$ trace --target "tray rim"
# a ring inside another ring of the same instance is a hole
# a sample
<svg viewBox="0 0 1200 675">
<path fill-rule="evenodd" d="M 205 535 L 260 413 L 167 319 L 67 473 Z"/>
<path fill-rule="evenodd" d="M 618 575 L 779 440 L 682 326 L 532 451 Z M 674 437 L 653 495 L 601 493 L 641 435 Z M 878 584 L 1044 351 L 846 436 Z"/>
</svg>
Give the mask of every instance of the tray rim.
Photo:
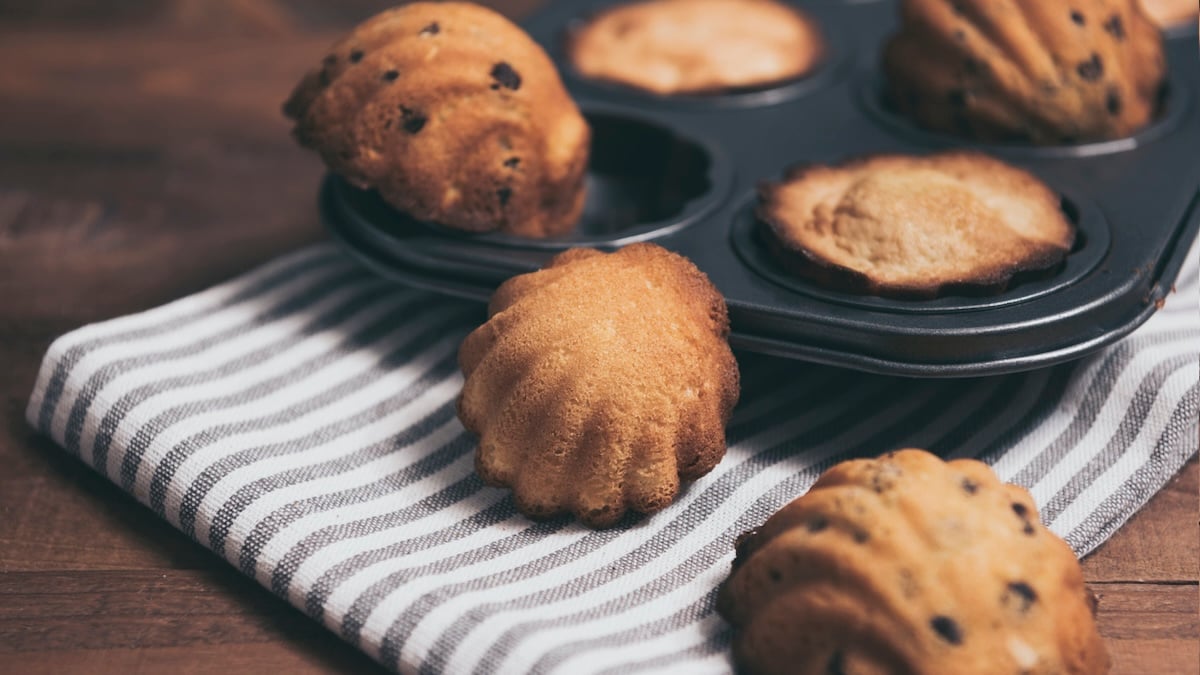
<svg viewBox="0 0 1200 675">
<path fill-rule="evenodd" d="M 974 377 L 1022 372 L 1072 361 L 1122 339 L 1144 323 L 1157 311 L 1158 305 L 1169 293 L 1200 230 L 1200 188 L 1194 192 L 1183 226 L 1178 228 L 1168 248 L 1170 252 L 1156 268 L 1150 290 L 1140 308 L 1123 322 L 1101 334 L 1043 351 L 1005 355 L 995 358 L 953 362 L 933 362 L 896 359 L 818 344 L 798 342 L 759 332 L 751 334 L 737 328 L 739 313 L 755 309 L 750 305 L 730 302 L 729 309 L 735 327 L 730 336 L 730 344 L 736 348 L 879 374 L 932 378 Z M 325 228 L 344 250 L 360 263 L 382 277 L 408 286 L 485 304 L 495 288 L 487 284 L 473 284 L 451 276 L 411 272 L 396 264 L 386 253 L 365 244 L 359 232 L 340 215 L 332 186 L 337 177 L 329 173 L 323 179 L 319 197 L 319 208 Z M 898 331 L 919 338 L 922 331 Z"/>
</svg>

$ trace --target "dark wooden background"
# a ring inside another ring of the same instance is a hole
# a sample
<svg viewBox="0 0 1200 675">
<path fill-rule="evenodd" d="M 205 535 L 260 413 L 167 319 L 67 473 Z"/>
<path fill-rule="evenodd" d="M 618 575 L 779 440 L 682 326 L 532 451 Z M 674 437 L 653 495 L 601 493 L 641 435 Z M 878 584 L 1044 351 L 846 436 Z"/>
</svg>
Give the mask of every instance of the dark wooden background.
<svg viewBox="0 0 1200 675">
<path fill-rule="evenodd" d="M 40 358 L 53 337 L 86 323 L 144 309 L 211 285 L 322 235 L 313 209 L 320 162 L 292 144 L 278 105 L 307 66 L 316 62 L 337 33 L 388 4 L 380 0 L 130 0 L 115 2 L 72 0 L 0 0 L 0 402 L 0 671 L 19 673 L 100 673 L 369 672 L 377 668 L 365 657 L 242 576 L 28 429 L 22 414 Z M 1200 563 L 1200 472 L 1194 459 L 1166 490 L 1083 565 L 1088 581 L 1100 599 L 1100 625 L 1119 673 L 1196 673 L 1200 667 L 1197 577 Z M 493 3 L 515 17 L 537 5 L 539 0 L 511 0 Z"/>
</svg>

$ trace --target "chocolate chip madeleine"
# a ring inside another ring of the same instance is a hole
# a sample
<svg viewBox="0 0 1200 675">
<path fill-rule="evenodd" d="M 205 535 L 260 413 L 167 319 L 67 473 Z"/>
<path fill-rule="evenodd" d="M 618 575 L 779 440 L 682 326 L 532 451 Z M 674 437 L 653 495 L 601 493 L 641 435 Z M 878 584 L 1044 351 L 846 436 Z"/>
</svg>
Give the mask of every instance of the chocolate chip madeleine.
<svg viewBox="0 0 1200 675">
<path fill-rule="evenodd" d="M 887 77 L 890 100 L 900 112 L 926 128 L 984 140 L 1027 141 L 1037 144 L 1075 143 L 1126 137 L 1150 122 L 1157 113 L 1165 91 L 1166 63 L 1159 29 L 1143 14 L 1137 0 L 1075 0 L 1068 2 L 1037 0 L 902 0 L 902 28 L 885 48 L 883 66 Z"/>
<path fill-rule="evenodd" d="M 294 134 L 302 144 L 318 151 L 331 169 L 361 187 L 374 188 L 393 206 L 418 219 L 470 231 L 498 231 L 528 237 L 543 237 L 568 232 L 580 215 L 584 198 L 584 176 L 589 150 L 589 129 L 546 54 L 521 29 L 497 13 L 474 4 L 417 2 L 386 11 L 363 23 L 329 50 L 320 66 L 305 77 L 285 105 L 285 113 L 296 122 Z"/>
<path fill-rule="evenodd" d="M 720 590 L 717 609 L 735 627 L 734 656 L 743 672 L 757 674 L 857 673 L 927 675 L 1015 675 L 1019 674 L 1092 675 L 1108 671 L 1109 659 L 1094 622 L 1094 599 L 1084 585 L 1081 569 L 1070 547 L 1041 524 L 1031 496 L 1019 486 L 1002 483 L 986 465 L 972 459 L 946 462 L 927 452 L 910 448 L 870 460 L 854 460 L 831 467 L 805 495 L 793 501 L 740 540 L 732 572 Z"/>
</svg>

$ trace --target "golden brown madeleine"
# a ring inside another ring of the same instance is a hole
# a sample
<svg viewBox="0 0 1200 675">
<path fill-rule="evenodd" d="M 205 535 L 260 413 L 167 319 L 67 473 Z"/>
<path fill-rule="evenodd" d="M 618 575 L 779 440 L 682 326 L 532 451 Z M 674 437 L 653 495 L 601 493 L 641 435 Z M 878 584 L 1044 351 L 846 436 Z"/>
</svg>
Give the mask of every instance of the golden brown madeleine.
<svg viewBox="0 0 1200 675">
<path fill-rule="evenodd" d="M 824 53 L 823 41 L 815 23 L 799 9 L 771 0 L 649 0 L 615 6 L 599 14 L 571 35 L 568 52 L 575 70 L 587 78 L 610 81 L 662 95 L 711 93 L 766 86 L 803 76 L 815 67 Z"/>
<path fill-rule="evenodd" d="M 923 450 L 908 449 L 870 460 L 851 460 L 825 472 L 807 494 L 786 505 L 757 530 L 741 537 L 731 575 L 719 591 L 718 610 L 735 627 L 734 658 L 745 673 L 849 673 L 933 675 L 1094 674 L 1107 672 L 1109 659 L 1094 622 L 1094 599 L 1085 586 L 1079 565 L 1070 547 L 1041 524 L 1031 497 L 1022 487 L 1002 483 L 986 465 L 973 459 L 946 462 Z"/>
<path fill-rule="evenodd" d="M 1141 12 L 1136 0 L 1075 0 L 1069 3 L 1039 0 L 902 0 L 902 29 L 885 47 L 883 67 L 888 79 L 889 97 L 898 110 L 926 128 L 984 140 L 1017 140 L 1043 144 L 1073 143 L 1126 137 L 1150 122 L 1157 113 L 1165 93 L 1166 64 L 1159 29 Z"/>
<path fill-rule="evenodd" d="M 1189 19 L 1194 23 L 1200 8 L 1195 0 L 1138 0 L 1145 14 L 1157 25 L 1164 28 L 1171 27 L 1183 23 Z"/>
<path fill-rule="evenodd" d="M 390 204 L 416 218 L 470 231 L 499 231 L 527 237 L 544 237 L 569 231 L 582 210 L 590 131 L 546 54 L 521 29 L 497 13 L 474 4 L 417 2 L 381 13 L 362 24 L 332 47 L 320 66 L 301 81 L 284 107 L 286 115 L 296 121 L 295 136 L 302 144 L 318 151 L 330 168 L 361 187 L 375 188 Z"/>
<path fill-rule="evenodd" d="M 703 273 L 685 258 L 652 244 L 634 244 L 608 255 L 592 249 L 572 249 L 557 256 L 546 269 L 510 279 L 497 290 L 489 305 L 490 320 L 467 337 L 458 353 L 465 380 L 457 411 L 465 427 L 480 436 L 475 469 L 487 484 L 512 488 L 518 509 L 532 518 L 545 518 L 569 511 L 592 528 L 612 525 L 629 510 L 648 514 L 666 507 L 677 495 L 681 480 L 693 480 L 709 472 L 725 454 L 724 429 L 739 392 L 739 370 L 727 342 L 728 320 L 724 299 Z"/>
<path fill-rule="evenodd" d="M 959 151 L 921 157 L 882 154 L 837 165 L 794 168 L 782 182 L 761 186 L 758 216 L 769 225 L 768 243 L 777 259 L 791 272 L 837 290 L 904 298 L 927 298 L 950 292 L 1002 291 L 1016 273 L 1053 268 L 1070 251 L 1074 238 L 1074 227 L 1062 213 L 1059 197 L 1033 175 L 982 154 Z"/>
</svg>

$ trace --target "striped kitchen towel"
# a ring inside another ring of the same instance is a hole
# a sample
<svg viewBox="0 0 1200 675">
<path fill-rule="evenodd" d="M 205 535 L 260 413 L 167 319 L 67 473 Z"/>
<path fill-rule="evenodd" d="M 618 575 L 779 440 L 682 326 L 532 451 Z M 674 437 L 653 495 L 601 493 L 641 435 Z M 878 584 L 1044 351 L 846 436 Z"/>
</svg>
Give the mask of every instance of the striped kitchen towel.
<svg viewBox="0 0 1200 675">
<path fill-rule="evenodd" d="M 516 513 L 507 492 L 483 486 L 473 472 L 473 441 L 456 420 L 454 401 L 462 381 L 454 359 L 460 341 L 483 317 L 481 306 L 392 286 L 362 271 L 329 245 L 297 252 L 223 285 L 143 313 L 87 326 L 60 338 L 48 349 L 28 409 L 29 422 L 190 536 L 390 668 L 425 673 L 728 672 L 730 630 L 714 612 L 714 591 L 730 568 L 734 538 L 801 493 L 833 462 L 904 446 L 926 447 L 946 456 L 975 456 L 992 464 L 1003 478 L 1030 487 L 1046 522 L 1082 555 L 1103 541 L 1155 493 L 1197 449 L 1200 263 L 1194 249 L 1175 293 L 1149 323 L 1115 346 L 1073 364 L 1014 375 L 960 380 L 914 380 L 873 375 L 742 354 L 743 396 L 728 429 L 729 450 L 723 462 L 664 511 L 605 531 L 591 531 L 565 518 L 535 524 Z"/>
</svg>

